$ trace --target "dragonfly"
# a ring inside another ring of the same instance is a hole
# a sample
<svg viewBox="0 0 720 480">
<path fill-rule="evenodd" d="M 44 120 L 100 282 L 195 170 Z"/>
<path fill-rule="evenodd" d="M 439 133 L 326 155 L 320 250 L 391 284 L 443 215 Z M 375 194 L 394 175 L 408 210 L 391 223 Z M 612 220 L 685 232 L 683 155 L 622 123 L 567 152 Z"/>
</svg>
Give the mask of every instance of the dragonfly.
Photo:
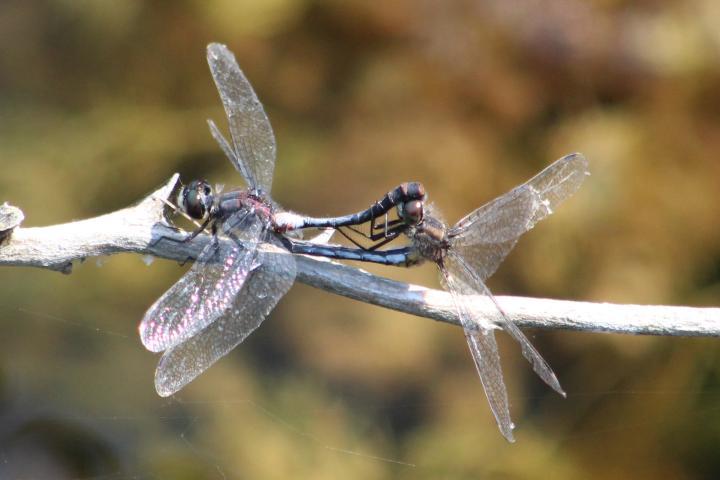
<svg viewBox="0 0 720 480">
<path fill-rule="evenodd" d="M 425 191 L 420 184 L 403 184 L 364 211 L 338 217 L 308 217 L 281 209 L 269 196 L 276 157 L 276 144 L 272 128 L 262 105 L 231 51 L 224 45 L 214 43 L 207 46 L 207 60 L 228 120 L 231 142 L 226 139 L 212 120 L 208 120 L 210 132 L 228 158 L 244 179 L 249 188 L 217 193 L 206 180 L 193 180 L 179 190 L 176 201 L 178 210 L 203 223 L 183 241 L 190 241 L 209 228 L 212 235 L 188 272 L 156 301 L 146 312 L 139 326 L 140 340 L 148 350 L 163 353 L 155 373 L 155 387 L 159 395 L 168 396 L 178 391 L 238 345 L 259 326 L 294 283 L 296 268 L 294 259 L 283 247 L 279 235 L 306 228 L 337 228 L 365 223 L 385 213 L 398 204 L 424 198 Z M 263 248 L 269 245 L 277 249 Z"/>
<path fill-rule="evenodd" d="M 559 204 L 576 192 L 589 173 L 587 160 L 582 154 L 574 153 L 557 160 L 528 181 L 468 214 L 451 227 L 444 223 L 437 212 L 420 197 L 396 203 L 397 219 L 378 224 L 374 222 L 366 236 L 377 243 L 368 247 L 356 248 L 333 245 L 319 245 L 288 238 L 282 239 L 287 249 L 294 253 L 378 263 L 385 265 L 410 266 L 429 261 L 438 266 L 442 286 L 450 293 L 492 412 L 502 435 L 510 442 L 514 441 L 513 431 L 514 427 L 509 411 L 507 391 L 504 383 L 494 328 L 500 327 L 519 343 L 522 353 L 539 377 L 562 396 L 566 395 L 552 369 L 523 333 L 506 314 L 485 283 L 516 244 L 520 236 L 553 212 Z M 409 246 L 384 250 L 377 249 L 402 235 L 409 239 Z M 481 315 L 477 312 L 494 312 Z"/>
</svg>

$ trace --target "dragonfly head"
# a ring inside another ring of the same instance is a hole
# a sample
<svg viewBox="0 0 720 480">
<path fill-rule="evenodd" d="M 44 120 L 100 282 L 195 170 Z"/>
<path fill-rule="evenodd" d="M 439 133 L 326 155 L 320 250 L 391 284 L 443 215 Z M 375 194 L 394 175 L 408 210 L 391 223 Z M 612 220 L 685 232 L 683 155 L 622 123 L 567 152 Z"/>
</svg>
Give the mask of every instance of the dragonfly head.
<svg viewBox="0 0 720 480">
<path fill-rule="evenodd" d="M 424 205 L 423 200 L 412 200 L 405 202 L 399 203 L 397 207 L 397 211 L 399 218 L 403 220 L 403 222 L 409 225 L 418 225 L 424 220 Z"/>
<path fill-rule="evenodd" d="M 194 180 L 182 188 L 178 196 L 178 204 L 189 216 L 197 220 L 203 219 L 210 211 L 214 200 L 213 189 L 207 181 L 203 180 Z"/>
</svg>

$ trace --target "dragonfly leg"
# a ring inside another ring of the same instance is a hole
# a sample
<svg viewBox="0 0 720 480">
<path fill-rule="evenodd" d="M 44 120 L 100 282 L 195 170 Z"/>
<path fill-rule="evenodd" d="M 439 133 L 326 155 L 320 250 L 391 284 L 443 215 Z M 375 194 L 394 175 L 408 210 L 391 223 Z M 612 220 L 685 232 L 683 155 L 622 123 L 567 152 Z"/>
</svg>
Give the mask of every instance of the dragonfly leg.
<svg viewBox="0 0 720 480">
<path fill-rule="evenodd" d="M 175 239 L 171 237 L 165 236 L 161 236 L 156 239 L 152 241 L 150 245 L 153 246 L 161 240 L 165 240 L 181 244 L 189 243 L 193 239 L 206 228 L 210 221 L 209 217 L 199 228 L 184 238 L 180 240 Z M 180 261 L 180 266 L 184 266 L 185 264 L 194 259 L 189 256 L 181 262 Z M 214 238 L 216 231 L 215 224 L 213 222 L 212 229 Z"/>
<path fill-rule="evenodd" d="M 406 231 L 407 225 L 403 223 L 403 224 L 397 226 L 384 232 L 381 236 L 372 239 L 375 240 L 382 239 L 382 240 L 366 249 L 370 251 L 373 251 L 389 243 L 395 239 L 400 235 Z"/>
<path fill-rule="evenodd" d="M 368 238 L 374 241 L 386 238 L 395 238 L 398 234 L 394 232 L 403 232 L 407 229 L 408 225 L 404 221 L 400 219 L 390 221 L 386 221 L 384 225 L 380 226 L 376 226 L 376 229 L 381 229 L 382 232 L 369 235 Z"/>
<path fill-rule="evenodd" d="M 372 237 L 374 231 L 382 229 L 382 231 L 383 229 L 386 233 L 388 229 L 388 215 L 386 211 L 383 216 L 384 220 L 384 224 L 382 225 L 377 225 L 376 222 L 378 216 L 375 216 L 375 215 L 371 217 L 370 230 L 370 235 L 368 238 Z"/>
<path fill-rule="evenodd" d="M 354 239 L 343 230 L 343 227 L 340 227 L 335 230 L 338 232 L 348 240 L 354 245 L 362 250 L 366 250 L 366 247 L 361 244 Z M 369 238 L 369 236 L 358 230 L 352 227 L 347 226 L 348 229 L 366 238 Z"/>
<path fill-rule="evenodd" d="M 352 226 L 348 225 L 342 227 L 338 227 L 337 230 L 340 230 L 340 228 L 346 228 L 351 231 L 357 234 L 358 235 L 368 239 L 370 238 L 370 234 L 367 234 L 360 230 Z"/>
<path fill-rule="evenodd" d="M 382 230 L 386 231 L 391 227 L 405 222 L 401 219 L 395 219 L 393 220 L 387 221 L 382 225 L 376 225 L 371 227 L 375 230 Z"/>
<path fill-rule="evenodd" d="M 192 241 L 196 237 L 203 231 L 205 230 L 210 223 L 213 217 L 209 216 L 196 230 L 195 230 L 182 241 L 186 243 Z M 216 231 L 216 225 L 217 224 L 213 223 L 212 228 L 212 234 L 215 235 Z"/>
<path fill-rule="evenodd" d="M 346 229 L 353 232 L 359 236 L 374 241 L 378 239 L 377 235 L 368 234 L 350 225 L 345 225 L 341 226 L 335 227 L 335 230 L 342 234 L 344 237 L 360 248 L 365 248 L 346 233 L 345 233 L 343 229 Z"/>
<path fill-rule="evenodd" d="M 358 247 L 362 248 L 362 246 L 358 244 L 340 230 L 341 226 L 346 228 L 363 237 L 373 240 L 372 233 L 375 230 L 383 227 L 376 225 L 376 220 L 381 214 L 383 208 L 380 202 L 376 202 L 370 206 L 368 210 L 370 213 L 370 234 L 365 233 L 355 227 L 356 224 L 351 224 L 338 226 L 334 227 L 339 231 L 349 240 Z M 388 226 L 387 211 L 383 214 L 385 219 L 384 228 Z M 375 214 L 375 208 L 377 208 L 381 211 Z"/>
<path fill-rule="evenodd" d="M 373 251 L 389 243 L 406 231 L 407 225 L 403 223 L 392 228 L 381 234 L 372 235 L 370 236 L 365 236 L 373 241 L 381 240 L 378 242 L 369 246 L 365 246 L 359 243 L 339 228 L 336 230 L 339 232 L 346 238 L 356 246 L 362 250 L 367 251 Z M 354 231 L 356 230 L 352 229 L 350 230 Z"/>
</svg>

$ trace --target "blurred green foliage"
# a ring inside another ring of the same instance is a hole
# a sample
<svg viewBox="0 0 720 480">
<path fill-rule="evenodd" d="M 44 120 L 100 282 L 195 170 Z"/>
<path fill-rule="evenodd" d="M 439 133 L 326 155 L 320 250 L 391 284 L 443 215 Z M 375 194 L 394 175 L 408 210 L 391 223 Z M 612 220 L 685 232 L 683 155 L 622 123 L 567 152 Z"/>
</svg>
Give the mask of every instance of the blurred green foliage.
<svg viewBox="0 0 720 480">
<path fill-rule="evenodd" d="M 0 197 L 24 209 L 27 226 L 65 222 L 118 209 L 139 199 L 174 173 L 231 184 L 241 181 L 208 134 L 205 118 L 222 122 L 223 114 L 205 62 L 205 44 L 215 40 L 229 45 L 260 96 L 275 128 L 279 149 L 273 196 L 285 207 L 315 215 L 339 214 L 363 208 L 400 181 L 422 180 L 449 222 L 523 181 L 563 154 L 581 150 L 590 160 L 592 174 L 578 194 L 523 239 L 490 284 L 496 293 L 638 303 L 717 305 L 720 292 L 720 7 L 713 1 L 655 2 L 556 0 L 417 2 L 188 0 L 173 2 L 47 0 L 32 2 L 6 0 L 0 3 Z M 157 357 L 142 349 L 135 328 L 145 309 L 185 271 L 166 261 L 149 267 L 130 255 L 77 265 L 72 276 L 22 269 L 0 270 L 0 477 L 5 478 L 329 478 L 507 478 L 602 479 L 719 478 L 720 360 L 714 339 L 651 338 L 558 332 L 531 335 L 569 393 L 565 401 L 540 384 L 512 344 L 503 343 L 503 360 L 519 442 L 509 446 L 497 431 L 459 329 L 376 308 L 296 285 L 263 326 L 236 350 L 171 400 L 157 397 L 151 384 Z M 372 268 L 377 273 L 431 286 L 437 285 L 432 266 L 407 271 Z"/>
</svg>

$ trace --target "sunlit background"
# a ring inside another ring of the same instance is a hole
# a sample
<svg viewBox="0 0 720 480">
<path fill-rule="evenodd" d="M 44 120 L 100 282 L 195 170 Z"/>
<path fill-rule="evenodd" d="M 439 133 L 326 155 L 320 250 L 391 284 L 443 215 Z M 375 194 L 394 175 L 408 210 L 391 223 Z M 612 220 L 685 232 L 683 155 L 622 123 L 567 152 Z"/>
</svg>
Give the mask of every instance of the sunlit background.
<svg viewBox="0 0 720 480">
<path fill-rule="evenodd" d="M 208 134 L 205 118 L 226 124 L 205 60 L 205 47 L 211 40 L 229 44 L 266 108 L 279 143 L 273 195 L 284 207 L 318 216 L 360 210 L 401 181 L 422 180 L 449 223 L 524 180 L 560 156 L 577 150 L 589 157 L 592 173 L 576 196 L 523 238 L 489 284 L 495 293 L 596 301 L 708 306 L 720 304 L 720 5 L 710 0 L 680 2 L 566 1 L 347 2 L 290 0 L 145 2 L 140 1 L 6 0 L 0 3 L 0 198 L 24 209 L 27 227 L 61 223 L 124 208 L 166 181 L 172 173 L 240 186 L 243 182 Z M 540 382 L 505 335 L 499 337 L 518 443 L 510 445 L 499 435 L 459 328 L 366 305 L 297 284 L 254 335 L 177 395 L 163 400 L 154 392 L 153 375 L 158 358 L 140 345 L 136 327 L 147 307 L 186 271 L 174 263 L 159 260 L 148 266 L 135 254 L 78 263 L 69 277 L 44 270 L 0 269 L 0 477 L 4 479 L 478 478 L 597 479 L 719 478 L 720 469 L 720 341 L 713 339 L 658 338 L 560 332 L 527 332 L 569 392 L 564 400 Z M 373 272 L 428 286 L 439 285 L 432 265 L 409 270 L 373 268 Z"/>
</svg>

